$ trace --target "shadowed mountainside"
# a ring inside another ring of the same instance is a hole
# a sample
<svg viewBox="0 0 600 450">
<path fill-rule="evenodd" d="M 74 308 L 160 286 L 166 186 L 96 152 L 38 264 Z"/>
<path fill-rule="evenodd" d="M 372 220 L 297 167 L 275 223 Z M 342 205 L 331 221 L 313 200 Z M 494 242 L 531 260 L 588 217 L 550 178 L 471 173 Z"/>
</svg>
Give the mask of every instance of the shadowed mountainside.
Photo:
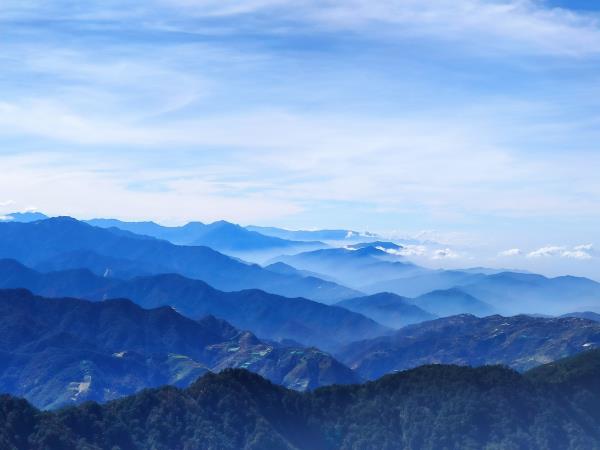
<svg viewBox="0 0 600 450">
<path fill-rule="evenodd" d="M 110 400 L 136 392 L 143 388 L 166 384 L 186 386 L 206 371 L 232 367 L 242 367 L 256 372 L 276 382 L 295 389 L 311 389 L 324 384 L 357 382 L 359 378 L 349 369 L 326 354 L 314 348 L 289 348 L 261 341 L 250 333 L 237 330 L 226 322 L 209 316 L 197 321 L 183 317 L 169 307 L 145 310 L 127 300 L 92 302 L 75 299 L 48 299 L 35 296 L 24 290 L 0 290 L 0 391 L 25 397 L 39 406 L 49 408 L 89 400 Z"/>
<path fill-rule="evenodd" d="M 387 373 L 433 363 L 462 364 L 476 366 L 488 364 L 503 364 L 519 370 L 524 370 L 593 348 L 600 347 L 600 323 L 578 318 L 536 318 L 523 315 L 511 317 L 503 317 L 498 315 L 480 318 L 470 315 L 459 315 L 408 326 L 397 331 L 392 335 L 350 344 L 336 355 L 339 359 L 368 379 L 374 379 Z"/>
<path fill-rule="evenodd" d="M 174 274 L 155 275 L 122 280 L 96 276 L 87 270 L 77 270 L 43 273 L 30 269 L 13 260 L 0 260 L 0 288 L 26 288 L 39 295 L 54 297 L 68 296 L 98 300 L 113 298 L 127 298 L 148 309 L 168 305 L 173 307 L 180 313 L 193 319 L 208 315 L 212 315 L 228 321 L 238 328 L 249 330 L 261 337 L 276 340 L 292 339 L 305 345 L 314 346 L 327 350 L 333 350 L 354 340 L 370 338 L 386 334 L 389 330 L 370 319 L 336 306 L 329 306 L 302 298 L 286 298 L 255 289 L 235 292 L 223 292 L 215 289 L 203 282 Z"/>
</svg>

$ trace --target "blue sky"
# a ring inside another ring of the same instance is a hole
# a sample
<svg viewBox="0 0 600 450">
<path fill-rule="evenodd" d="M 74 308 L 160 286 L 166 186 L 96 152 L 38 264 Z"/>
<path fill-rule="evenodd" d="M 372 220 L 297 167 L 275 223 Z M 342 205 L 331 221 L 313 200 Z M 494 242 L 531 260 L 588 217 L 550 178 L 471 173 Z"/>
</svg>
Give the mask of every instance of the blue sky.
<svg viewBox="0 0 600 450">
<path fill-rule="evenodd" d="M 80 217 L 112 216 L 127 219 L 153 219 L 167 223 L 226 219 L 245 224 L 277 225 L 293 228 L 338 227 L 384 232 L 392 236 L 427 236 L 447 244 L 454 252 L 439 265 L 487 264 L 538 269 L 550 274 L 568 272 L 600 277 L 594 243 L 600 245 L 600 125 L 600 16 L 592 1 L 367 0 L 245 0 L 51 1 L 3 0 L 0 13 L 0 214 L 33 206 L 50 214 L 68 214 Z"/>
</svg>

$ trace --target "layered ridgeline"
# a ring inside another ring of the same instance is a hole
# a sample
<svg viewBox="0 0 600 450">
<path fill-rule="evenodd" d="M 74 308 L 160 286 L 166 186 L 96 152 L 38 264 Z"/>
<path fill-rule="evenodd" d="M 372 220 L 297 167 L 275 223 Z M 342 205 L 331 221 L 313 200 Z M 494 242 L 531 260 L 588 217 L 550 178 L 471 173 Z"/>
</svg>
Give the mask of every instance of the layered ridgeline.
<svg viewBox="0 0 600 450">
<path fill-rule="evenodd" d="M 417 276 L 384 281 L 360 287 L 365 292 L 389 291 L 400 295 L 415 296 L 435 290 L 438 296 L 456 297 L 457 293 L 475 298 L 496 312 L 506 315 L 543 312 L 549 314 L 558 315 L 577 310 L 600 310 L 600 284 L 587 278 L 568 276 L 550 278 L 537 274 L 513 272 L 504 272 L 487 274 L 456 270 L 454 271 L 441 271 L 431 274 L 421 274 Z M 475 311 L 462 311 L 475 313 Z"/>
<path fill-rule="evenodd" d="M 392 243 L 380 242 L 349 245 L 343 248 L 331 248 L 278 257 L 276 261 L 308 273 L 318 273 L 320 277 L 335 281 L 369 294 L 386 292 L 413 299 L 412 303 L 433 314 L 441 316 L 462 313 L 485 315 L 496 313 L 507 315 L 543 312 L 547 314 L 558 315 L 577 311 L 600 311 L 600 283 L 585 278 L 568 276 L 549 278 L 541 275 L 481 268 L 460 270 L 432 270 L 413 264 L 404 257 L 402 247 Z"/>
<path fill-rule="evenodd" d="M 467 313 L 482 317 L 493 314 L 495 308 L 456 288 L 440 291 L 434 291 L 416 298 L 408 298 L 385 292 L 357 298 L 344 300 L 336 305 L 361 314 L 362 314 L 375 320 L 382 324 L 393 328 L 397 328 L 434 319 L 438 316 L 443 317 Z"/>
<path fill-rule="evenodd" d="M 339 359 L 367 379 L 374 379 L 391 372 L 409 369 L 426 364 L 456 364 L 476 366 L 488 364 L 502 364 L 521 371 L 590 349 L 600 347 L 600 323 L 590 320 L 571 317 L 559 318 L 546 318 L 525 316 L 504 317 L 498 315 L 480 318 L 470 315 L 459 315 L 409 326 L 397 331 L 393 335 L 352 343 L 336 354 Z"/>
<path fill-rule="evenodd" d="M 166 241 L 135 234 L 115 228 L 107 229 L 92 226 L 71 218 L 61 217 L 28 223 L 12 222 L 0 222 L 0 257 L 17 259 L 29 266 L 47 270 L 58 270 L 78 268 L 87 268 L 100 275 L 111 274 L 120 277 L 165 273 L 177 273 L 188 277 L 202 280 L 219 289 L 230 291 L 252 288 L 257 288 L 282 295 L 293 297 L 299 296 L 331 302 L 356 296 L 360 293 L 331 282 L 312 277 L 306 277 L 294 274 L 283 274 L 267 270 L 255 264 L 244 263 L 204 246 L 179 246 Z"/>
<path fill-rule="evenodd" d="M 49 299 L 37 297 L 25 290 L 0 290 L 0 391 L 24 397 L 39 407 L 50 408 L 86 400 L 106 401 L 134 393 L 143 388 L 167 384 L 186 387 L 201 374 L 230 367 L 243 367 L 260 374 L 277 383 L 299 390 L 311 389 L 326 384 L 358 382 L 359 378 L 349 369 L 328 355 L 314 348 L 285 348 L 271 342 L 263 342 L 249 332 L 240 331 L 227 323 L 210 316 L 196 321 L 183 317 L 168 306 L 147 311 L 127 300 L 113 300 L 94 302 L 75 299 Z"/>
<path fill-rule="evenodd" d="M 407 325 L 435 319 L 437 316 L 425 310 L 414 304 L 412 300 L 389 293 L 384 293 L 344 300 L 338 303 L 337 306 L 359 313 L 371 318 L 384 325 L 393 328 L 400 328 Z"/>
<path fill-rule="evenodd" d="M 274 227 L 254 226 L 247 226 L 246 229 L 257 232 L 264 235 L 276 237 L 283 239 L 299 241 L 321 241 L 330 242 L 338 244 L 353 244 L 366 241 L 374 241 L 380 239 L 377 234 L 369 232 L 360 232 L 352 230 L 336 229 L 314 230 L 291 230 Z"/>
<path fill-rule="evenodd" d="M 0 288 L 26 288 L 39 295 L 51 297 L 62 297 L 67 296 L 97 300 L 113 298 L 127 298 L 146 308 L 151 308 L 168 305 L 189 318 L 196 319 L 206 315 L 213 315 L 229 322 L 238 328 L 252 331 L 260 337 L 279 341 L 289 339 L 296 341 L 304 345 L 313 346 L 332 351 L 354 340 L 371 338 L 387 334 L 390 330 L 366 317 L 339 307 L 327 305 L 301 298 L 287 298 L 257 290 L 248 290 L 236 292 L 224 292 L 216 290 L 202 281 L 190 279 L 177 274 L 167 274 L 138 277 L 126 280 L 98 276 L 87 270 L 76 270 L 42 273 L 26 267 L 14 260 L 0 260 Z"/>
<path fill-rule="evenodd" d="M 44 415 L 23 401 L 8 396 L 0 397 L 0 444 L 5 448 L 34 450 L 52 448 L 159 450 L 195 449 L 296 449 L 317 450 L 350 449 L 473 449 L 574 450 L 600 448 L 600 352 L 594 351 L 522 374 L 498 366 L 471 368 L 452 366 L 427 366 L 387 377 L 364 385 L 324 388 L 304 395 L 275 386 L 258 376 L 242 370 L 229 370 L 217 375 L 207 374 L 185 390 L 169 387 L 151 390 L 101 406 L 89 404 Z"/>
<path fill-rule="evenodd" d="M 191 222 L 183 226 L 171 227 L 163 226 L 153 222 L 126 222 L 114 219 L 93 219 L 86 222 L 94 226 L 105 228 L 116 228 L 169 241 L 178 245 L 206 246 L 225 253 L 237 256 L 252 256 L 265 257 L 269 255 L 300 252 L 318 248 L 327 247 L 324 243 L 316 241 L 299 241 L 286 239 L 265 235 L 258 232 L 249 230 L 239 225 L 224 221 L 219 221 L 208 224 L 197 222 Z"/>
<path fill-rule="evenodd" d="M 376 241 L 369 243 L 355 244 L 338 248 L 331 248 L 314 250 L 293 255 L 286 255 L 275 258 L 272 262 L 282 262 L 298 269 L 312 271 L 334 279 L 345 285 L 358 289 L 358 287 L 367 285 L 377 281 L 406 277 L 422 273 L 426 270 L 409 262 L 399 254 L 401 247 L 393 243 Z"/>
<path fill-rule="evenodd" d="M 191 278 L 200 279 L 219 289 L 228 291 L 255 288 L 291 297 L 300 296 L 331 304 L 343 300 L 361 296 L 360 291 L 372 294 L 387 292 L 414 299 L 412 303 L 432 314 L 440 316 L 469 313 L 481 316 L 496 313 L 507 315 L 540 312 L 557 315 L 578 311 L 600 311 L 600 284 L 588 279 L 569 276 L 550 278 L 534 274 L 502 271 L 482 268 L 446 271 L 425 269 L 408 261 L 401 246 L 388 242 L 353 243 L 343 248 L 328 248 L 280 257 L 265 268 L 241 262 L 205 247 L 174 245 L 164 241 L 134 234 L 123 228 L 100 229 L 65 217 L 26 223 L 0 223 L 0 257 L 13 257 L 44 271 L 86 267 L 100 275 L 110 274 L 121 278 L 162 273 L 178 273 Z M 230 241 L 240 248 L 267 245 L 263 240 L 280 239 L 262 235 L 256 236 L 246 229 L 223 221 L 211 225 L 191 224 L 188 228 L 206 229 L 207 243 L 214 238 L 213 245 Z M 115 225 L 173 239 L 168 233 L 181 233 L 185 227 L 171 228 L 149 223 L 130 223 L 103 219 L 103 226 Z M 21 220 L 34 220 L 37 216 L 26 216 Z M 278 247 L 283 253 L 286 247 Z"/>
</svg>

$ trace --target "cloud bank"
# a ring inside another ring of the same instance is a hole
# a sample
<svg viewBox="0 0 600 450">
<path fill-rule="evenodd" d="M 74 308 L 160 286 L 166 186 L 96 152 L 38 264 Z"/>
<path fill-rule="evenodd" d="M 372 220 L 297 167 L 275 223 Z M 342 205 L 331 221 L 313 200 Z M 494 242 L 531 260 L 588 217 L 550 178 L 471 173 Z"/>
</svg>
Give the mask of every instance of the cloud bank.
<svg viewBox="0 0 600 450">
<path fill-rule="evenodd" d="M 71 214 L 79 217 L 110 216 L 136 220 L 152 218 L 166 223 L 221 220 L 301 228 L 330 227 L 379 230 L 444 230 L 438 236 L 422 236 L 405 249 L 407 256 L 457 262 L 471 254 L 474 244 L 488 245 L 486 256 L 520 259 L 534 266 L 548 261 L 594 265 L 594 249 L 575 246 L 541 246 L 546 242 L 571 242 L 571 236 L 597 243 L 600 206 L 599 97 L 592 94 L 600 89 L 600 28 L 598 14 L 550 7 L 543 1 L 424 0 L 332 1 L 253 0 L 221 2 L 213 0 L 85 1 L 5 0 L 0 7 L 0 24 L 3 30 L 0 117 L 0 192 L 22 205 L 35 204 L 50 214 Z M 420 248 L 429 238 L 444 245 Z"/>
</svg>

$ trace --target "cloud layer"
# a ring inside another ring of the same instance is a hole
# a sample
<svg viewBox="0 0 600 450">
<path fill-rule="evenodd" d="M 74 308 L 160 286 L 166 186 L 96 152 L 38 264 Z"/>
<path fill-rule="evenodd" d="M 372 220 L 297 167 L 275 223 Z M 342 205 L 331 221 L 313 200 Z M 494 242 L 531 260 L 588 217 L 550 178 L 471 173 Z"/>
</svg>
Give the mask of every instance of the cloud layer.
<svg viewBox="0 0 600 450">
<path fill-rule="evenodd" d="M 521 249 L 515 248 L 503 251 L 499 253 L 499 257 L 517 257 L 523 255 L 530 259 L 545 258 L 566 258 L 580 260 L 591 260 L 594 256 L 594 248 L 592 244 L 583 244 L 572 247 L 562 246 L 545 246 L 529 252 L 525 253 Z"/>
<path fill-rule="evenodd" d="M 550 7 L 543 1 L 422 0 L 338 1 L 249 0 L 245 1 L 185 0 L 115 1 L 4 1 L 0 7 L 0 24 L 3 28 L 0 115 L 0 192 L 19 206 L 36 205 L 49 213 L 159 220 L 170 223 L 224 218 L 244 223 L 275 224 L 291 227 L 347 227 L 414 235 L 419 229 L 441 230 L 443 246 L 434 255 L 418 246 L 406 247 L 407 255 L 456 262 L 478 252 L 454 246 L 490 245 L 486 254 L 514 257 L 541 265 L 547 255 L 565 263 L 596 260 L 592 249 L 574 247 L 571 236 L 597 243 L 600 208 L 599 95 L 600 29 L 597 12 L 579 12 Z M 542 248 L 544 242 L 564 242 L 572 245 Z"/>
</svg>

